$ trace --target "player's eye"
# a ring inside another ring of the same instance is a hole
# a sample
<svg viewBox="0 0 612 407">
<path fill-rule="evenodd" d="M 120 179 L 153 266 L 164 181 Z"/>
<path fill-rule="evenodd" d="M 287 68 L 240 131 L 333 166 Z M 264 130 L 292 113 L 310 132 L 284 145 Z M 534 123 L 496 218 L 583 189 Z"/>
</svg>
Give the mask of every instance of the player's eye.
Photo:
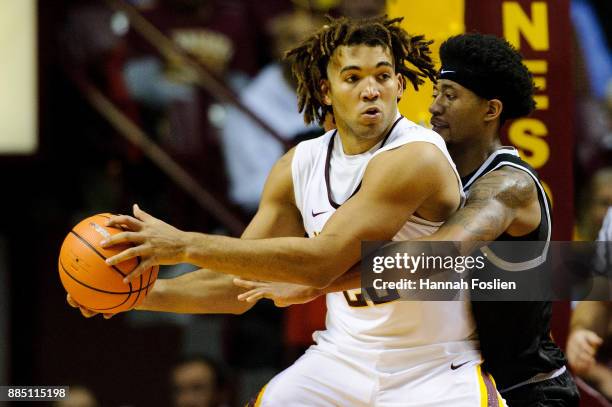
<svg viewBox="0 0 612 407">
<path fill-rule="evenodd" d="M 349 83 L 353 83 L 357 81 L 358 77 L 355 75 L 350 75 L 345 78 L 345 81 Z"/>
</svg>

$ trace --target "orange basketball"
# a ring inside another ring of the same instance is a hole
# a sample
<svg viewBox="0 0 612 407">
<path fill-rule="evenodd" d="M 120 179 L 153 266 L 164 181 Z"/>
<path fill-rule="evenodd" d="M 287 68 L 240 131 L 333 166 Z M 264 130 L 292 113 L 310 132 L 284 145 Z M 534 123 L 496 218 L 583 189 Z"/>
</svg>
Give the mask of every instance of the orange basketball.
<svg viewBox="0 0 612 407">
<path fill-rule="evenodd" d="M 158 266 L 152 267 L 127 285 L 122 279 L 133 270 L 140 262 L 140 258 L 135 258 L 112 266 L 105 264 L 105 259 L 113 256 L 126 249 L 130 245 L 119 245 L 106 249 L 102 248 L 99 243 L 105 238 L 123 231 L 118 228 L 104 226 L 112 214 L 98 214 L 83 220 L 72 229 L 65 238 L 60 251 L 58 267 L 61 281 L 64 287 L 74 300 L 83 306 L 92 310 L 104 313 L 113 313 L 130 310 L 141 303 L 156 281 L 158 272 Z"/>
</svg>

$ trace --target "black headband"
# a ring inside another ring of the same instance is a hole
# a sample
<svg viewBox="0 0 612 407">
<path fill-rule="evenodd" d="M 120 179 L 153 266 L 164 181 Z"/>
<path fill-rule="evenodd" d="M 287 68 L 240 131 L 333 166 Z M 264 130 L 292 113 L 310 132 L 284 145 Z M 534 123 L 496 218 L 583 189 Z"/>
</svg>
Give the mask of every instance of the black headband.
<svg viewBox="0 0 612 407">
<path fill-rule="evenodd" d="M 453 81 L 470 90 L 479 96 L 488 100 L 498 98 L 498 96 L 494 90 L 496 87 L 495 82 L 487 74 L 478 73 L 465 69 L 461 69 L 450 66 L 443 66 L 439 72 L 438 79 L 445 79 Z"/>
</svg>

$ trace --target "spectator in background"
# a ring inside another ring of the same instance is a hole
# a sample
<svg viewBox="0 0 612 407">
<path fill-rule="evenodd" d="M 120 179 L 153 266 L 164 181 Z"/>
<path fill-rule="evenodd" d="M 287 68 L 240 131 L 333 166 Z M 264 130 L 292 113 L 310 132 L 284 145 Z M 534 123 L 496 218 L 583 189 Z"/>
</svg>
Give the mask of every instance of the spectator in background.
<svg viewBox="0 0 612 407">
<path fill-rule="evenodd" d="M 285 151 L 284 145 L 235 108 L 227 106 L 227 113 L 222 140 L 223 151 L 230 181 L 230 197 L 248 213 L 254 213 L 257 208 L 265 180 L 273 165 Z M 306 126 L 297 106 L 295 89 L 296 85 L 291 75 L 289 63 L 283 61 L 269 64 L 255 77 L 251 83 L 240 91 L 240 99 L 243 103 L 282 137 L 289 141 L 320 135 L 324 132 L 316 125 Z M 281 59 L 284 52 L 297 44 L 322 24 L 321 20 L 304 11 L 295 11 L 277 17 L 270 22 L 269 30 L 273 39 L 274 53 L 277 61 Z"/>
<path fill-rule="evenodd" d="M 129 36 L 130 56 L 123 69 L 124 79 L 130 94 L 139 104 L 143 127 L 148 133 L 155 134 L 158 142 L 211 193 L 224 201 L 227 196 L 227 180 L 219 138 L 219 130 L 224 120 L 224 110 L 217 99 L 218 95 L 210 93 L 196 71 L 181 60 L 160 56 L 159 51 L 137 32 Z M 214 77 L 235 89 L 242 87 L 260 68 L 260 48 L 266 46 L 265 38 L 259 35 L 256 26 L 262 23 L 258 17 L 251 18 L 251 6 L 247 0 L 158 0 L 140 10 L 145 18 L 208 71 Z M 211 230 L 220 226 L 191 201 L 176 192 L 171 184 L 168 188 L 160 188 L 162 196 L 158 198 L 160 207 L 167 210 L 167 202 L 172 201 L 174 210 L 169 215 L 178 225 L 188 221 L 200 230 Z M 275 0 L 261 0 L 261 6 L 268 9 Z M 268 14 L 271 19 L 276 11 L 272 10 Z"/>
<path fill-rule="evenodd" d="M 578 215 L 577 232 L 577 240 L 593 241 L 597 238 L 597 234 L 601 226 L 608 207 L 612 206 L 612 167 L 606 167 L 595 172 L 586 188 L 581 195 L 580 204 L 581 208 Z"/>
<path fill-rule="evenodd" d="M 84 386 L 78 385 L 76 386 L 71 386 L 69 392 L 69 398 L 54 403 L 54 407 L 99 407 L 99 403 L 94 395 L 91 390 Z"/>
<path fill-rule="evenodd" d="M 571 318 L 570 334 L 568 339 L 567 348 L 568 362 L 576 374 L 588 382 L 606 398 L 612 402 L 612 301 L 580 301 L 576 307 Z M 610 245 L 612 241 L 612 206 L 608 211 L 597 240 L 608 243 L 599 245 L 596 266 L 597 273 L 603 274 L 604 278 L 598 284 L 609 284 L 609 279 L 612 272 L 612 254 Z"/>
<path fill-rule="evenodd" d="M 170 377 L 172 388 L 173 407 L 217 407 L 228 406 L 229 401 L 228 382 L 223 370 L 218 363 L 207 357 L 200 355 L 193 355 L 185 358 L 180 361 L 173 367 Z"/>
<path fill-rule="evenodd" d="M 578 161 L 582 170 L 588 175 L 596 168 L 607 164 L 612 157 L 612 48 L 609 36 L 612 32 L 607 26 L 612 14 L 612 7 L 604 5 L 610 1 L 592 0 L 571 0 L 571 17 L 575 32 L 577 49 L 576 54 L 576 88 L 578 121 L 577 136 L 577 149 Z"/>
<path fill-rule="evenodd" d="M 132 97 L 147 109 L 162 116 L 151 115 L 154 123 L 147 126 L 159 134 L 160 140 L 169 150 L 192 161 L 201 163 L 215 141 L 214 129 L 209 120 L 209 109 L 214 101 L 214 95 L 209 95 L 198 87 L 201 80 L 193 69 L 179 60 L 163 59 L 154 45 L 147 42 L 138 33 L 128 37 L 131 55 L 124 67 L 124 80 Z M 158 0 L 154 6 L 140 10 L 145 18 L 219 79 L 241 83 L 257 71 L 254 40 L 249 34 L 250 27 L 245 4 L 237 1 L 222 2 L 215 0 Z"/>
</svg>

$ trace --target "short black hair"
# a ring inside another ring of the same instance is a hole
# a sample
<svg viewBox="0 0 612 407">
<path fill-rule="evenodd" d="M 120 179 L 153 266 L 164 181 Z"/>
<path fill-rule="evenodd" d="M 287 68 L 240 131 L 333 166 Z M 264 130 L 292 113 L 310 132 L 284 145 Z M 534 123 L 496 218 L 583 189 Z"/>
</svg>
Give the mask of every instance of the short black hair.
<svg viewBox="0 0 612 407">
<path fill-rule="evenodd" d="M 440 57 L 443 69 L 455 69 L 464 72 L 478 82 L 477 90 L 471 88 L 476 94 L 487 99 L 499 99 L 503 105 L 501 116 L 501 124 L 507 119 L 512 119 L 528 115 L 535 109 L 535 102 L 533 98 L 535 88 L 532 76 L 523 62 L 523 58 L 515 48 L 505 40 L 496 36 L 477 33 L 467 33 L 451 37 L 441 44 L 440 51 Z"/>
<path fill-rule="evenodd" d="M 303 113 L 305 123 L 310 123 L 316 120 L 321 124 L 324 122 L 326 113 L 332 109 L 322 102 L 323 98 L 320 88 L 319 81 L 327 78 L 327 65 L 335 49 L 341 46 L 365 45 L 370 46 L 380 46 L 389 49 L 394 59 L 394 70 L 405 78 L 404 88 L 409 81 L 416 91 L 426 77 L 435 82 L 436 72 L 429 47 L 433 41 L 426 40 L 423 35 L 409 35 L 400 25 L 403 18 L 390 18 L 384 17 L 361 19 L 351 19 L 344 17 L 334 19 L 328 16 L 328 23 L 296 47 L 288 51 L 285 56 L 291 63 L 293 75 L 297 82 L 298 110 Z"/>
</svg>

